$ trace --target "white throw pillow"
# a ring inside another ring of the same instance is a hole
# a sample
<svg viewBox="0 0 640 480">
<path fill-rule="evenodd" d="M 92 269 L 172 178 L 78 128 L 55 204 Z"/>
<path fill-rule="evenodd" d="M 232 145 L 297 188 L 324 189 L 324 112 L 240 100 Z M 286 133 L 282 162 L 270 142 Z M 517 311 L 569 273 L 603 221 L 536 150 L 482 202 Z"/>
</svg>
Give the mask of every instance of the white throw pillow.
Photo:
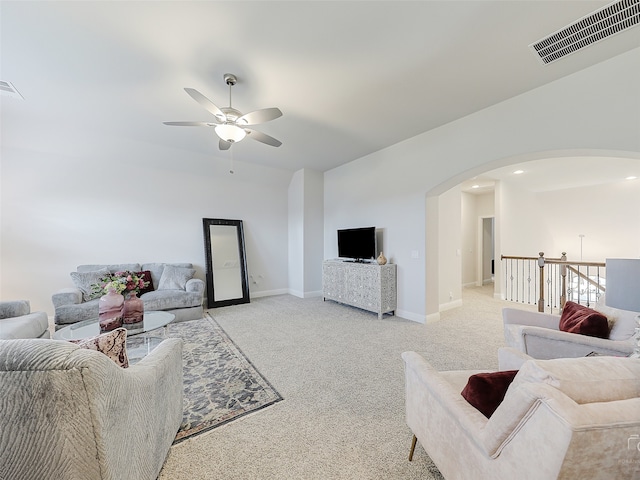
<svg viewBox="0 0 640 480">
<path fill-rule="evenodd" d="M 193 278 L 195 274 L 195 270 L 193 269 L 181 267 L 177 267 L 170 265 L 166 265 L 164 269 L 158 285 L 157 290 L 185 290 L 187 281 Z"/>
<path fill-rule="evenodd" d="M 71 272 L 70 275 L 75 286 L 82 292 L 84 301 L 89 301 L 100 297 L 101 293 L 94 294 L 92 291 L 92 285 L 99 283 L 101 278 L 110 273 L 106 267 L 96 271 L 82 272 Z"/>
<path fill-rule="evenodd" d="M 546 383 L 556 388 L 579 404 L 598 402 L 603 402 L 633 398 L 640 396 L 640 362 L 635 359 L 624 357 L 599 356 L 595 357 L 564 358 L 548 360 L 530 360 L 525 362 L 514 379 L 510 388 L 514 388 L 523 383 Z"/>
<path fill-rule="evenodd" d="M 606 316 L 610 326 L 610 330 L 609 339 L 617 341 L 629 339 L 635 332 L 636 317 L 638 316 L 638 313 L 626 310 L 617 309 L 606 305 L 606 298 L 604 294 L 602 294 L 598 301 L 592 308 Z"/>
</svg>

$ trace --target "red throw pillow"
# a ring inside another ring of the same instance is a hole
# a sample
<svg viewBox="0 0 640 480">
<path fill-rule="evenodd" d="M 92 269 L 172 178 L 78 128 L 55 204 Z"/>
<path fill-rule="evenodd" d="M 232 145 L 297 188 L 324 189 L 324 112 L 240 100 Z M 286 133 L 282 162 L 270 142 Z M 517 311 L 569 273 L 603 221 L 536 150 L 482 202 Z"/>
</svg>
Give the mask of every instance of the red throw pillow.
<svg viewBox="0 0 640 480">
<path fill-rule="evenodd" d="M 136 272 L 138 276 L 142 278 L 145 282 L 149 282 L 146 288 L 140 289 L 139 296 L 140 296 L 145 293 L 149 292 L 154 291 L 154 287 L 153 282 L 151 275 L 151 272 L 147 270 L 148 271 L 144 271 Z"/>
<path fill-rule="evenodd" d="M 507 370 L 497 372 L 476 374 L 469 377 L 467 384 L 461 393 L 464 398 L 475 408 L 488 418 L 493 414 L 503 400 L 507 390 L 519 370 Z"/>
<path fill-rule="evenodd" d="M 565 332 L 597 337 L 605 339 L 609 337 L 609 328 L 606 316 L 597 311 L 570 301 L 567 301 L 562 312 L 559 324 L 559 329 Z"/>
</svg>

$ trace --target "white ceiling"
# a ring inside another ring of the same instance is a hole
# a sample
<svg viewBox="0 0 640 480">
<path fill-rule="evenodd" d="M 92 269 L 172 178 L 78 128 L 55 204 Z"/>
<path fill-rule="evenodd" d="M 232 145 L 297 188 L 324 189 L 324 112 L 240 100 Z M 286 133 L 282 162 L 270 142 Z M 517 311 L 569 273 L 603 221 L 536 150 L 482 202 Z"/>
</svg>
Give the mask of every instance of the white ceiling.
<svg viewBox="0 0 640 480">
<path fill-rule="evenodd" d="M 228 158 L 229 152 L 219 152 L 213 128 L 163 126 L 162 121 L 208 121 L 212 116 L 184 92 L 183 87 L 196 88 L 219 106 L 227 106 L 228 88 L 221 79 L 226 71 L 236 74 L 240 81 L 233 91 L 234 107 L 246 112 L 265 107 L 279 106 L 284 116 L 256 128 L 284 142 L 278 149 L 247 139 L 233 147 L 236 160 L 292 170 L 309 167 L 323 172 L 640 46 L 640 27 L 635 27 L 547 66 L 541 64 L 527 45 L 609 3 L 605 1 L 318 1 L 203 1 L 16 2 L 0 1 L 1 41 L 0 80 L 11 81 L 26 99 L 21 100 L 0 96 L 3 146 L 53 149 L 83 138 L 121 139 Z"/>
</svg>

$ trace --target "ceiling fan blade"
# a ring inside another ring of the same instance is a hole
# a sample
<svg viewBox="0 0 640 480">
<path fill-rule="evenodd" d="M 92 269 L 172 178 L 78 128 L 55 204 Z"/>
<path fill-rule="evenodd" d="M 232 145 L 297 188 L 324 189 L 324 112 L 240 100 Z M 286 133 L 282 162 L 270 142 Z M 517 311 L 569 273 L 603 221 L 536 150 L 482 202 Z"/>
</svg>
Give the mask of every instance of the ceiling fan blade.
<svg viewBox="0 0 640 480">
<path fill-rule="evenodd" d="M 177 122 L 163 122 L 163 124 L 173 126 L 212 126 L 211 122 L 189 121 L 179 121 Z"/>
<path fill-rule="evenodd" d="M 239 126 L 252 125 L 263 123 L 273 120 L 282 116 L 282 112 L 278 108 L 272 107 L 273 108 L 260 109 L 243 115 L 236 120 L 236 122 Z"/>
<path fill-rule="evenodd" d="M 226 120 L 226 115 L 212 102 L 206 97 L 196 90 L 192 88 L 183 88 L 190 96 L 211 113 L 216 117 L 217 123 L 221 123 Z"/>
<path fill-rule="evenodd" d="M 259 131 L 250 129 L 245 129 L 246 133 L 247 133 L 248 137 L 271 146 L 278 147 L 283 143 L 274 138 Z"/>
<path fill-rule="evenodd" d="M 231 147 L 231 143 L 226 141 L 222 139 L 220 139 L 219 142 L 219 149 L 222 150 L 227 150 Z"/>
</svg>

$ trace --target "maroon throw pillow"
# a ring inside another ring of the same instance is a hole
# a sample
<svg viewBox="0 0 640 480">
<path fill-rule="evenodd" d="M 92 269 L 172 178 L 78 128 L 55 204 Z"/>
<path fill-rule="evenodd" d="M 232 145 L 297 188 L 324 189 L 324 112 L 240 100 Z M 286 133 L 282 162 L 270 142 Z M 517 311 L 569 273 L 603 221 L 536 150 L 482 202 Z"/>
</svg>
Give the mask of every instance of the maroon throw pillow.
<svg viewBox="0 0 640 480">
<path fill-rule="evenodd" d="M 136 272 L 137 275 L 142 278 L 145 282 L 149 282 L 146 288 L 140 289 L 139 296 L 140 296 L 145 293 L 154 291 L 154 287 L 153 282 L 151 275 L 151 272 L 147 270 L 148 271 L 144 271 Z"/>
<path fill-rule="evenodd" d="M 476 374 L 469 377 L 467 384 L 461 393 L 465 400 L 478 410 L 489 419 L 503 400 L 507 390 L 519 370 L 508 370 L 497 372 Z"/>
<path fill-rule="evenodd" d="M 605 339 L 609 337 L 609 328 L 606 316 L 599 312 L 574 302 L 568 301 L 565 305 L 562 312 L 559 324 L 559 329 L 565 332 L 597 337 Z"/>
</svg>

